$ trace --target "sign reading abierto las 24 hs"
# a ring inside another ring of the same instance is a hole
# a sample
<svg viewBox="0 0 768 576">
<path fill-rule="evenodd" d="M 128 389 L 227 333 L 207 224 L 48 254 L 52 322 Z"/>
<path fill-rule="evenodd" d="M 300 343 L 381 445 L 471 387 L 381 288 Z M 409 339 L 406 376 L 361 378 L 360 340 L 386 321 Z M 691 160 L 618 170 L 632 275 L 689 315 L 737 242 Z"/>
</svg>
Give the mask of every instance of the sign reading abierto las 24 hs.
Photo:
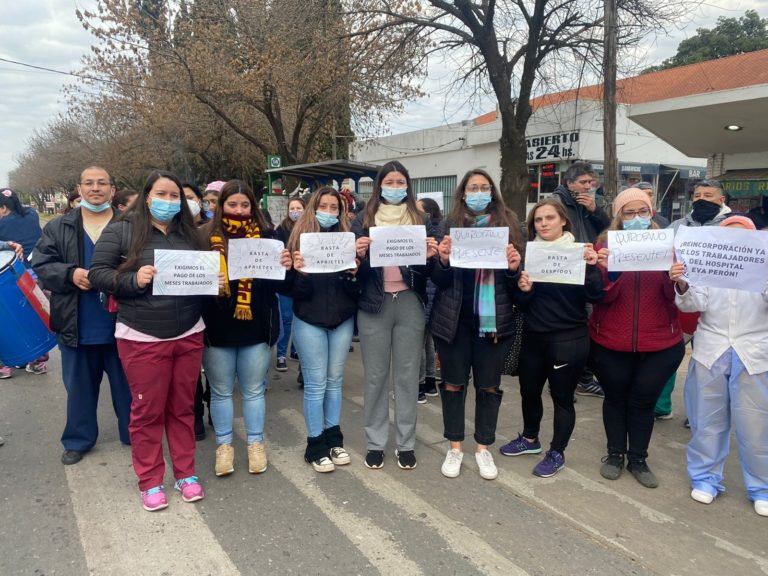
<svg viewBox="0 0 768 576">
<path fill-rule="evenodd" d="M 569 159 L 578 157 L 578 153 L 579 131 L 543 135 L 532 137 L 526 139 L 527 149 L 527 162 L 532 163 L 545 162 L 558 159 Z"/>
</svg>

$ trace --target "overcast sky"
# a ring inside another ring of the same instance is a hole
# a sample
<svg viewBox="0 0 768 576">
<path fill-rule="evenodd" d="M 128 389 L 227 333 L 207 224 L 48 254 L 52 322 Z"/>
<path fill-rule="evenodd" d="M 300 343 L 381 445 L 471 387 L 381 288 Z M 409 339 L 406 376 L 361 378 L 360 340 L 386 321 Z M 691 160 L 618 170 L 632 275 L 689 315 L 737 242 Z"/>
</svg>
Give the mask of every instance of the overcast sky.
<svg viewBox="0 0 768 576">
<path fill-rule="evenodd" d="M 91 0 L 0 0 L 2 7 L 0 26 L 0 58 L 7 59 L 63 71 L 73 71 L 78 68 L 81 56 L 88 53 L 92 38 L 82 27 L 75 14 L 76 7 L 86 8 L 92 4 Z M 0 185 L 7 186 L 7 174 L 15 165 L 15 157 L 25 149 L 27 140 L 35 129 L 40 129 L 66 107 L 61 89 L 75 80 L 71 77 L 30 69 L 0 61 Z M 408 105 L 405 112 L 390 121 L 391 133 L 399 133 L 459 121 L 476 113 L 447 97 L 439 88 L 448 82 L 444 66 L 436 60 L 430 68 L 429 77 L 424 87 L 433 94 Z M 654 64 L 672 55 L 680 41 L 695 33 L 696 27 L 712 27 L 719 16 L 740 17 L 747 9 L 754 9 L 764 18 L 768 12 L 768 0 L 712 0 L 694 14 L 693 20 L 668 36 L 660 37 L 647 46 L 647 63 Z"/>
</svg>

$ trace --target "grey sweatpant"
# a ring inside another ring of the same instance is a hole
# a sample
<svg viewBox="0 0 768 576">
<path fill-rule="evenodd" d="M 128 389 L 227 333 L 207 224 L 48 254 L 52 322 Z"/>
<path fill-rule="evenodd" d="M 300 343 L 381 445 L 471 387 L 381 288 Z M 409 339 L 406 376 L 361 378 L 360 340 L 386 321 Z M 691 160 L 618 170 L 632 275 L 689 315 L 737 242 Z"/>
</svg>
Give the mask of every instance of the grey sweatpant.
<svg viewBox="0 0 768 576">
<path fill-rule="evenodd" d="M 389 373 L 392 365 L 394 378 L 396 445 L 399 451 L 415 450 L 416 419 L 419 373 L 422 352 L 424 348 L 425 310 L 418 296 L 411 290 L 399 292 L 396 298 L 385 293 L 383 305 L 378 315 L 358 310 L 358 325 L 365 375 L 364 398 L 364 423 L 367 450 L 385 450 L 388 439 L 389 425 Z"/>
</svg>

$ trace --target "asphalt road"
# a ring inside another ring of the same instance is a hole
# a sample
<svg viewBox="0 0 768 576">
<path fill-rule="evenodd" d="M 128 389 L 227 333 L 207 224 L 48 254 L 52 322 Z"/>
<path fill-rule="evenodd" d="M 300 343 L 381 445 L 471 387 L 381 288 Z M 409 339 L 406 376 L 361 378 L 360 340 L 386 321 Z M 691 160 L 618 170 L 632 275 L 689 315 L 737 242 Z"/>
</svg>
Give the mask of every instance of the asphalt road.
<svg viewBox="0 0 768 576">
<path fill-rule="evenodd" d="M 577 426 L 566 456 L 566 468 L 550 480 L 531 475 L 538 456 L 495 457 L 500 474 L 494 482 L 479 478 L 468 442 L 462 473 L 457 479 L 445 479 L 439 470 L 448 444 L 443 440 L 439 398 L 419 407 L 417 469 L 405 472 L 396 466 L 392 447 L 387 450 L 384 470 L 372 471 L 363 467 L 362 372 L 359 350 L 350 355 L 345 382 L 342 426 L 353 463 L 322 476 L 302 460 L 305 438 L 301 392 L 295 382 L 297 364 L 290 361 L 288 373 L 270 372 L 266 433 L 270 464 L 265 474 L 248 475 L 242 420 L 237 421 L 235 474 L 217 479 L 213 473 L 215 443 L 211 432 L 197 447 L 197 466 L 207 497 L 194 505 L 182 502 L 178 493 L 169 491 L 170 508 L 154 514 L 142 510 L 128 448 L 120 445 L 106 384 L 103 388 L 100 416 L 101 434 L 96 448 L 75 466 L 64 467 L 60 462 L 65 400 L 57 351 L 53 351 L 48 375 L 36 376 L 16 370 L 14 378 L 0 381 L 0 434 L 7 440 L 0 453 L 0 575 L 174 575 L 361 574 L 642 575 L 768 575 L 768 519 L 757 516 L 746 499 L 734 449 L 726 467 L 728 491 L 708 507 L 690 500 L 685 468 L 685 445 L 689 433 L 683 426 L 681 391 L 684 373 L 679 374 L 674 419 L 657 423 L 648 462 L 661 481 L 657 490 L 644 489 L 627 473 L 613 483 L 598 475 L 605 442 L 598 399 L 579 397 Z M 496 448 L 516 435 L 523 425 L 515 379 L 507 379 Z M 551 436 L 551 406 L 545 402 L 544 440 Z M 474 410 L 467 409 L 469 433 Z"/>
</svg>

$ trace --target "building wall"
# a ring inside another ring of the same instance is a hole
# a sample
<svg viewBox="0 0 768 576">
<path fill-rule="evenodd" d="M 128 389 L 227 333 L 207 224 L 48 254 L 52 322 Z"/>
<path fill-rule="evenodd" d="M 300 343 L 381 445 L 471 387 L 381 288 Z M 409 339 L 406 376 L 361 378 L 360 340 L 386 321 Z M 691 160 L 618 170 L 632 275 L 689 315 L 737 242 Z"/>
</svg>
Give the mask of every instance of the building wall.
<svg viewBox="0 0 768 576">
<path fill-rule="evenodd" d="M 358 161 L 378 163 L 394 160 L 401 160 L 414 178 L 433 176 L 454 175 L 459 177 L 472 168 L 485 168 L 497 181 L 500 176 L 498 143 L 501 133 L 501 125 L 499 119 L 489 123 L 477 125 L 474 120 L 353 143 L 350 147 L 350 157 Z M 547 158 L 530 160 L 529 164 L 545 163 L 557 161 L 562 169 L 575 158 L 601 162 L 603 157 L 602 112 L 600 101 L 582 100 L 539 109 L 533 115 L 529 123 L 527 133 L 529 141 L 539 136 L 567 134 L 578 131 L 578 141 L 570 158 Z M 617 112 L 617 140 L 620 163 L 679 164 L 706 167 L 706 160 L 687 157 L 627 118 L 627 106 L 620 105 Z"/>
<path fill-rule="evenodd" d="M 768 167 L 768 150 L 765 151 L 739 154 L 723 154 L 723 163 L 724 171 L 730 170 L 747 169 L 758 169 Z"/>
</svg>

